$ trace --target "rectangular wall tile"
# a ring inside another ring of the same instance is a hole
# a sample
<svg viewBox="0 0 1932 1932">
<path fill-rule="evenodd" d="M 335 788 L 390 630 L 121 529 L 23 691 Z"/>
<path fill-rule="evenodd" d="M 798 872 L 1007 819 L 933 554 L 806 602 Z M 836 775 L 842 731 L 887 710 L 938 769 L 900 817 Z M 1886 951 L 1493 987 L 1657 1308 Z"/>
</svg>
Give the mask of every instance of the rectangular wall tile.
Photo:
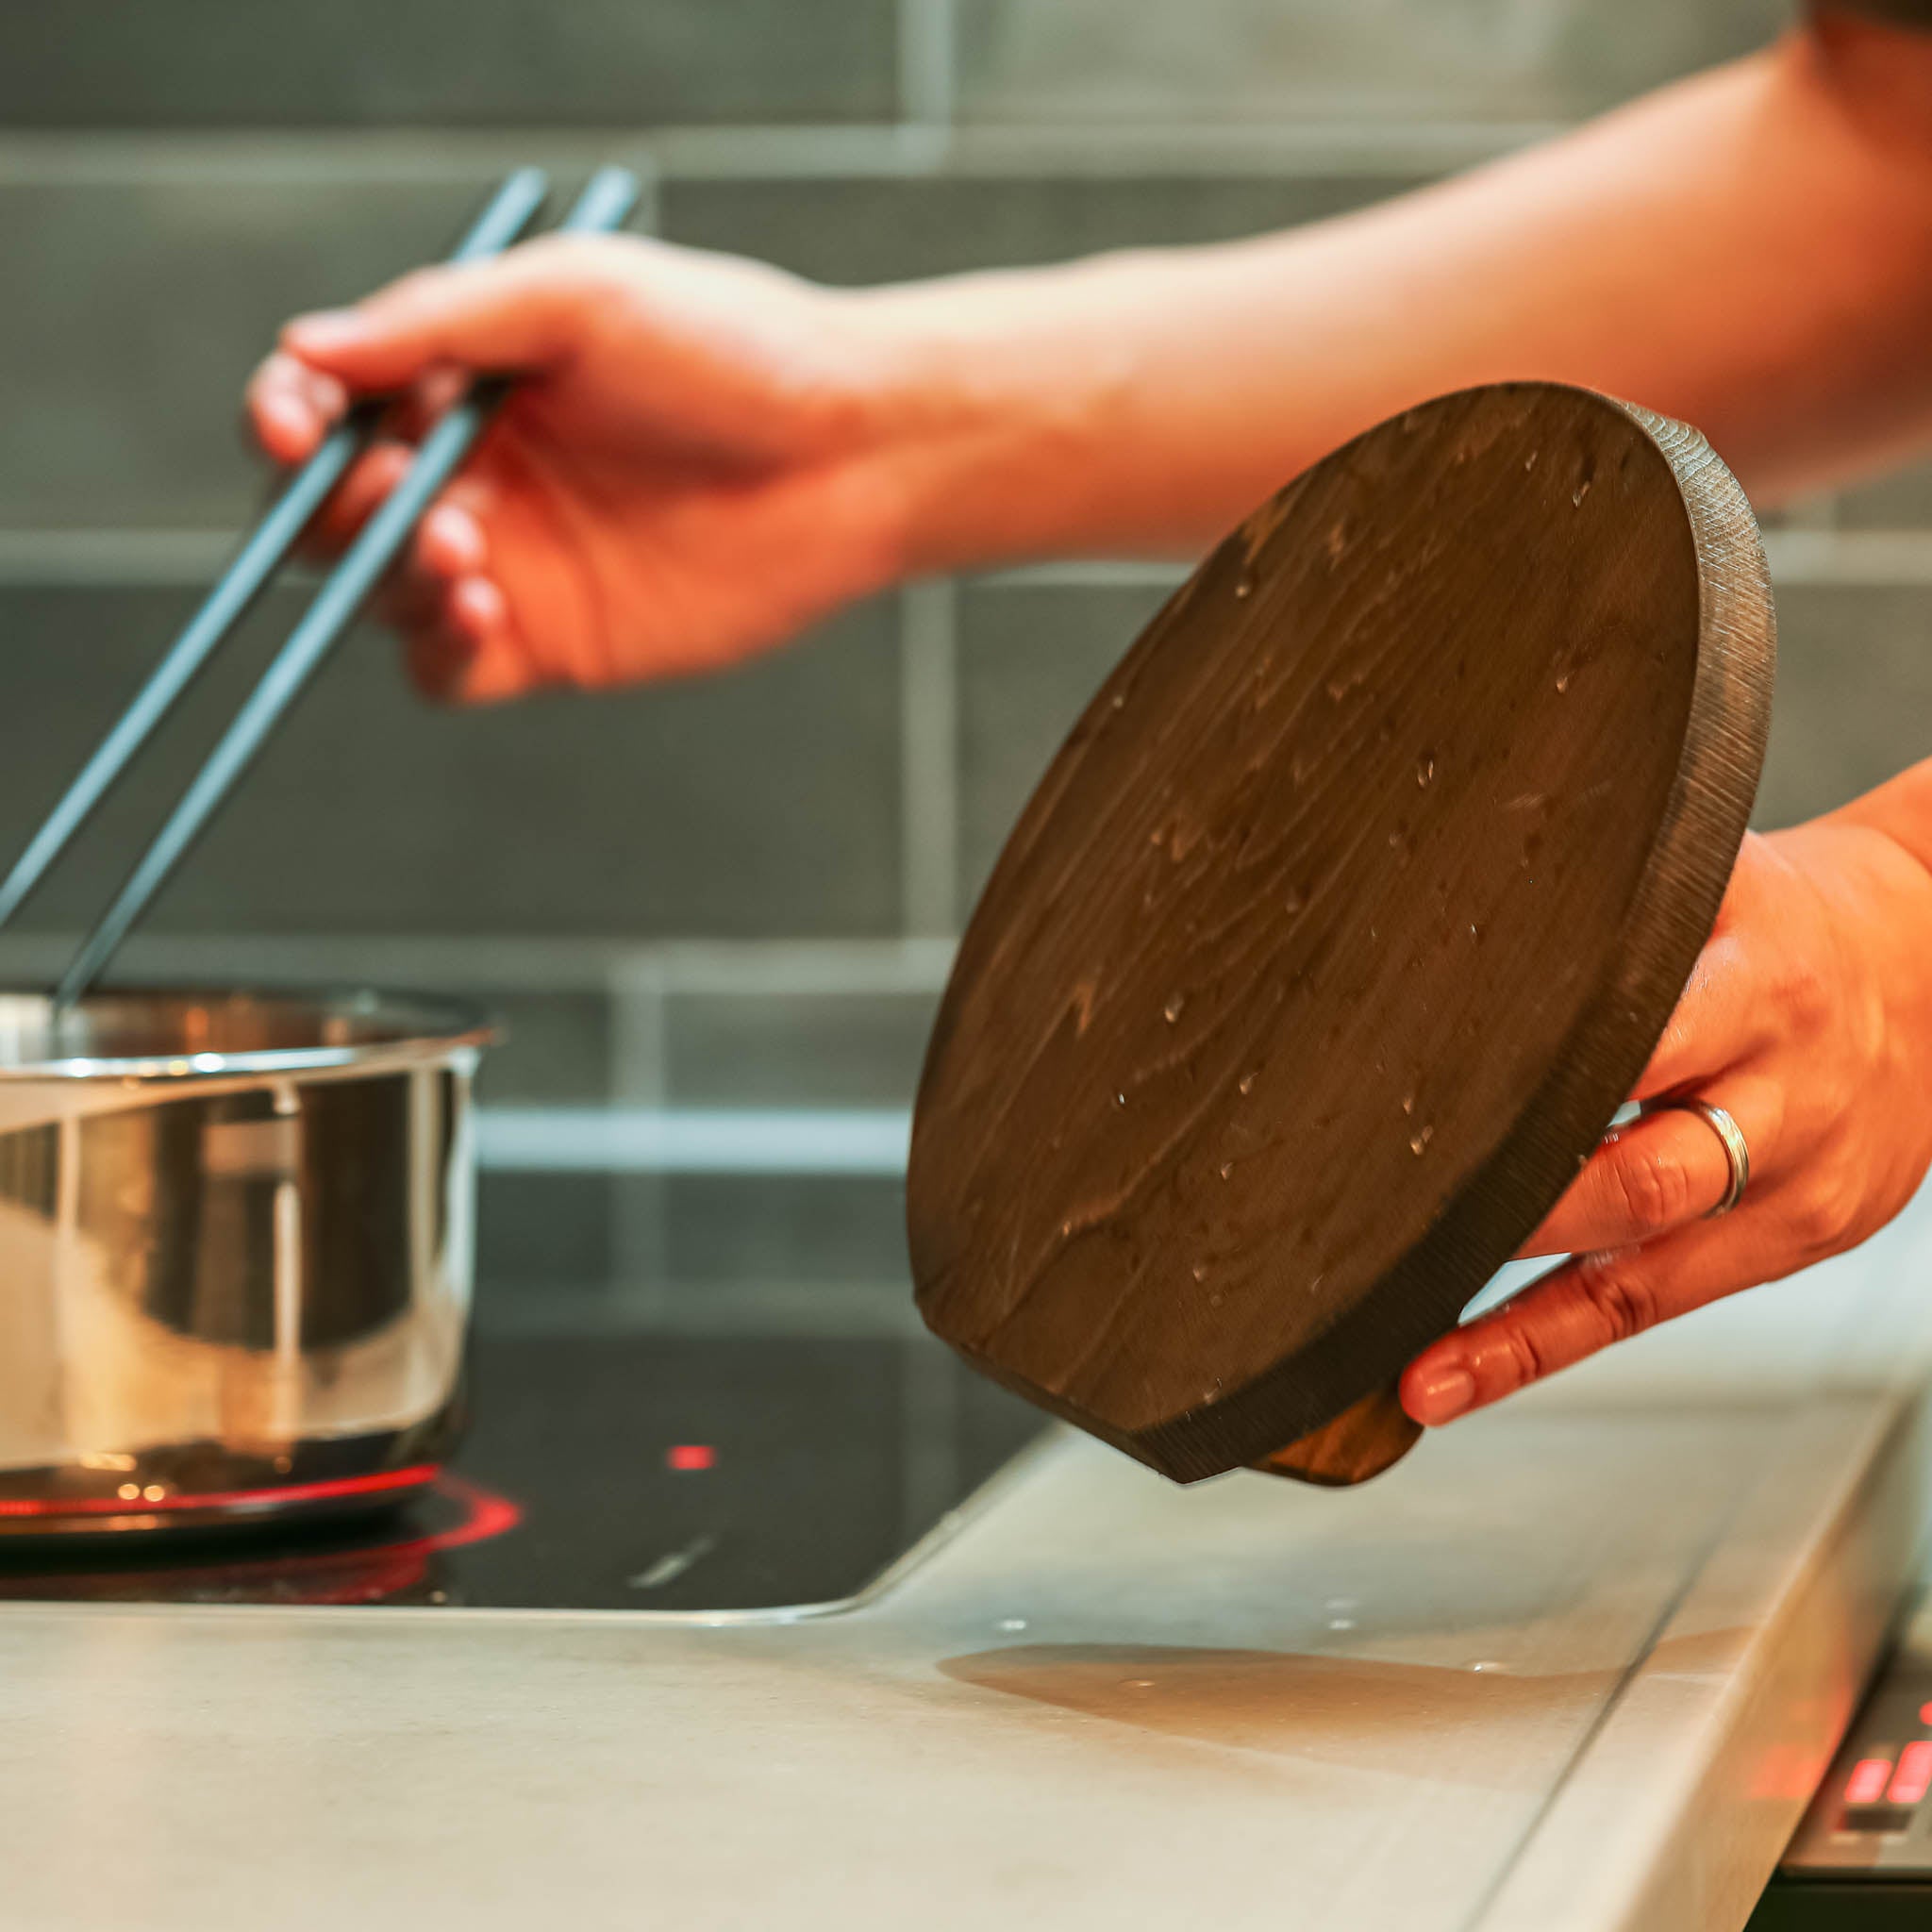
<svg viewBox="0 0 1932 1932">
<path fill-rule="evenodd" d="M 1932 530 L 1932 464 L 1915 464 L 1841 493 L 1838 500 L 1836 521 L 1840 528 Z"/>
<path fill-rule="evenodd" d="M 891 604 L 851 612 L 823 636 L 722 675 L 593 696 L 558 695 L 475 712 L 428 707 L 405 686 L 388 639 L 364 629 L 346 640 L 154 911 L 158 930 L 235 933 L 493 933 L 543 937 L 884 933 L 897 927 L 900 891 L 897 658 Z M 161 649 L 192 593 L 12 589 L 0 593 L 0 720 L 7 720 L 8 757 L 0 762 L 0 837 L 11 850 L 24 841 Z M 166 739 L 88 829 L 22 922 L 25 929 L 74 929 L 96 912 L 298 606 L 282 591 L 171 722 Z"/>
<path fill-rule="evenodd" d="M 1756 815 L 1760 825 L 1786 824 L 1829 810 L 1932 752 L 1932 597 L 1923 589 L 1784 588 L 1778 589 L 1779 658 L 1770 752 Z"/>
<path fill-rule="evenodd" d="M 670 1104 L 686 1107 L 890 1108 L 911 1104 L 937 999 L 937 993 L 796 993 L 785 994 L 673 994 L 666 1001 L 667 1089 Z"/>
<path fill-rule="evenodd" d="M 265 474 L 238 429 L 242 384 L 291 313 L 355 299 L 402 273 L 443 256 L 500 175 L 486 163 L 417 179 L 299 174 L 253 178 L 240 157 L 233 175 L 0 182 L 0 251 L 9 291 L 0 316 L 0 526 L 22 530 L 139 525 L 238 530 L 257 510 Z"/>
<path fill-rule="evenodd" d="M 0 181 L 0 259 L 8 263 L 10 298 L 0 310 L 0 529 L 52 530 L 158 527 L 235 530 L 251 516 L 262 488 L 262 469 L 236 427 L 242 385 L 291 313 L 354 299 L 442 253 L 497 176 L 492 159 L 473 157 L 411 175 L 325 171 L 319 162 L 253 176 L 242 155 L 229 172 Z M 662 214 L 675 239 L 764 258 L 833 281 L 860 282 L 1002 262 L 1046 260 L 1105 247 L 1241 234 L 1352 208 L 1403 185 L 1402 181 L 1227 179 L 758 181 L 666 183 Z M 525 158 L 506 143 L 503 163 Z"/>
<path fill-rule="evenodd" d="M 1346 212 L 1415 184 L 1412 176 L 1273 178 L 1239 176 L 1059 177 L 716 181 L 667 180 L 661 190 L 662 230 L 675 241 L 754 256 L 833 283 L 858 284 L 993 266 L 1049 262 L 1106 249 L 1228 239 Z"/>
<path fill-rule="evenodd" d="M 1580 114 L 1771 40 L 1789 21 L 1785 0 L 1204 0 L 1183 7 L 1154 0 L 959 0 L 958 95 L 962 119 L 999 122 L 1329 119 L 1507 117 L 1537 119 Z"/>
<path fill-rule="evenodd" d="M 808 1293 L 820 1287 L 849 1304 L 855 1292 L 903 1315 L 909 1301 L 902 1183 L 893 1177 L 825 1175 L 653 1175 L 485 1172 L 479 1178 L 478 1278 L 494 1291 L 546 1288 L 579 1289 L 700 1316 L 707 1291 Z"/>
<path fill-rule="evenodd" d="M 864 1176 L 679 1175 L 663 1183 L 666 1271 L 670 1279 L 679 1285 L 709 1282 L 897 1283 L 908 1277 L 903 1184 L 897 1179 Z"/>
<path fill-rule="evenodd" d="M 882 119 L 894 112 L 897 63 L 894 0 L 341 0 L 326 8 L 264 3 L 260 0 L 84 0 L 76 7 L 6 0 L 0 63 L 0 124 L 13 127 L 641 125 L 651 123 Z"/>
<path fill-rule="evenodd" d="M 959 751 L 961 917 L 967 913 L 1026 798 L 1083 708 L 1168 593 L 1158 587 L 1126 588 L 976 586 L 961 595 L 959 637 Z"/>
<path fill-rule="evenodd" d="M 533 1174 L 486 1172 L 479 1176 L 477 1206 L 477 1276 L 486 1299 L 492 1287 L 606 1288 L 613 1277 L 612 1217 L 615 1184 L 610 1176 L 596 1174 Z"/>
<path fill-rule="evenodd" d="M 523 1106 L 594 1104 L 608 1099 L 610 1091 L 611 1011 L 609 999 L 602 994 L 575 992 L 507 992 L 497 988 L 472 994 L 469 988 L 439 981 L 436 991 L 471 995 L 500 1026 L 500 1039 L 484 1055 L 477 1083 L 477 1096 L 487 1104 Z"/>
</svg>

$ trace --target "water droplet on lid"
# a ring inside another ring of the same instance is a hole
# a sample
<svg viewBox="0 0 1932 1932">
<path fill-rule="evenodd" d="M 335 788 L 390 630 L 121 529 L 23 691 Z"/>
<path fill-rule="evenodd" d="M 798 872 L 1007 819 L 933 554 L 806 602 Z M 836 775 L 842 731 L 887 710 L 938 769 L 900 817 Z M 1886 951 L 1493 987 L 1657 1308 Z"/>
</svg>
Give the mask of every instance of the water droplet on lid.
<svg viewBox="0 0 1932 1932">
<path fill-rule="evenodd" d="M 1001 1631 L 1009 1633 L 1024 1631 L 1027 1627 L 1027 1620 L 1018 1617 L 1007 1617 L 998 1621 L 995 1627 Z"/>
<path fill-rule="evenodd" d="M 1299 914 L 1306 908 L 1307 900 L 1305 891 L 1300 887 L 1291 887 L 1284 900 L 1284 908 L 1291 916 Z"/>
<path fill-rule="evenodd" d="M 1117 711 L 1124 709 L 1126 702 L 1126 695 L 1123 692 L 1117 692 L 1111 697 L 1110 708 Z"/>
<path fill-rule="evenodd" d="M 1343 1632 L 1357 1628 L 1356 1619 L 1346 1617 L 1333 1617 L 1328 1620 L 1328 1627 L 1331 1631 Z"/>
<path fill-rule="evenodd" d="M 1412 1154 L 1421 1158 L 1433 1137 L 1433 1124 L 1424 1124 L 1417 1134 L 1411 1138 L 1409 1142 Z"/>
<path fill-rule="evenodd" d="M 1221 1165 L 1218 1171 L 1220 1178 L 1224 1181 L 1229 1180 L 1234 1170 L 1235 1163 L 1231 1160 Z"/>
<path fill-rule="evenodd" d="M 1479 926 L 1472 923 L 1469 926 L 1469 935 L 1473 942 L 1480 944 L 1481 941 L 1481 935 Z"/>
<path fill-rule="evenodd" d="M 1436 764 L 1433 756 L 1425 754 L 1419 759 L 1416 770 L 1416 781 L 1419 788 L 1426 788 L 1433 779 L 1436 770 Z"/>
<path fill-rule="evenodd" d="M 1591 478 L 1584 477 L 1573 492 L 1573 507 L 1580 507 L 1591 488 Z"/>
<path fill-rule="evenodd" d="M 1250 1093 L 1253 1090 L 1257 1078 L 1258 1069 L 1244 1074 L 1238 1083 L 1238 1091 L 1244 1095 Z"/>
<path fill-rule="evenodd" d="M 1192 1279 L 1198 1283 L 1204 1281 L 1207 1277 L 1208 1271 L 1208 1265 L 1202 1261 L 1195 1261 L 1191 1268 Z"/>
<path fill-rule="evenodd" d="M 1477 1673 L 1507 1673 L 1508 1667 L 1500 1661 L 1486 1659 L 1473 1660 L 1467 1667 L 1470 1671 Z"/>
<path fill-rule="evenodd" d="M 1402 1111 L 1406 1116 L 1413 1113 L 1415 1099 L 1414 1093 L 1410 1092 L 1404 1097 L 1401 1103 Z"/>
<path fill-rule="evenodd" d="M 1115 1104 L 1117 1108 L 1124 1108 L 1127 1104 L 1127 1098 L 1124 1091 L 1117 1091 L 1115 1097 Z"/>
<path fill-rule="evenodd" d="M 1169 997 L 1163 1008 L 1163 1017 L 1169 1024 L 1177 1021 L 1185 1008 L 1186 998 L 1183 993 L 1176 991 Z"/>
<path fill-rule="evenodd" d="M 1525 472 L 1532 471 L 1538 461 L 1539 452 L 1533 450 L 1525 458 L 1524 467 Z"/>
<path fill-rule="evenodd" d="M 1142 1679 L 1137 1680 L 1125 1680 L 1124 1687 L 1139 1690 L 1154 1689 L 1154 1680 Z"/>
<path fill-rule="evenodd" d="M 1244 571 L 1238 578 L 1234 587 L 1234 594 L 1237 599 L 1247 599 L 1252 595 L 1256 588 L 1256 579 L 1252 571 Z"/>
<path fill-rule="evenodd" d="M 1555 684 L 1555 688 L 1557 693 L 1561 694 L 1567 691 L 1571 681 L 1570 674 L 1564 673 L 1557 677 Z"/>
</svg>

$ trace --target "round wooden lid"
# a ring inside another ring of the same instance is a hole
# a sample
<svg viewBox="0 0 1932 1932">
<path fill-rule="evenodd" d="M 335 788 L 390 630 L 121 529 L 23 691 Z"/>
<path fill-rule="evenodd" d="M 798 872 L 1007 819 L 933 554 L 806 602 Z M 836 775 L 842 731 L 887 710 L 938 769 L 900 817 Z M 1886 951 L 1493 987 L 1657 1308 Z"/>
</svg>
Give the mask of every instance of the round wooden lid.
<svg viewBox="0 0 1932 1932">
<path fill-rule="evenodd" d="M 1223 543 L 1167 604 L 1091 702 L 1020 818 L 965 934 L 928 1051 L 915 1118 L 908 1202 L 913 1276 L 927 1324 L 984 1371 L 1178 1479 L 1256 1462 L 1382 1391 L 1516 1250 L 1585 1159 L 1649 1056 L 1711 924 L 1747 820 L 1767 729 L 1774 632 L 1767 575 L 1749 505 L 1694 431 L 1608 398 L 1556 385 L 1509 383 L 1443 397 L 1371 430 L 1295 480 Z"/>
</svg>

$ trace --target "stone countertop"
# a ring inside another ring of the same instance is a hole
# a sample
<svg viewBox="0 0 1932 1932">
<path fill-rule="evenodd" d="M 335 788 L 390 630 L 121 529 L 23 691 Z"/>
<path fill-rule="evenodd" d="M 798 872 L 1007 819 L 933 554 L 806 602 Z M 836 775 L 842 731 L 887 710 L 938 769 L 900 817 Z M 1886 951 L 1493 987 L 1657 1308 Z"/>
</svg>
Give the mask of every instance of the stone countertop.
<svg viewBox="0 0 1932 1932">
<path fill-rule="evenodd" d="M 1020 1460 L 893 1586 L 845 1614 L 789 1622 L 557 1612 L 8 1606 L 0 1610 L 0 1806 L 11 1827 L 5 1924 L 19 1928 L 415 1927 L 820 1926 L 1289 1927 L 1664 1932 L 1740 1924 L 1823 1768 L 1910 1574 L 1924 1514 L 1923 1382 L 1932 1220 L 1924 1203 L 1859 1254 L 1683 1324 L 1429 1440 L 1391 1474 L 1357 1491 L 1324 1492 L 1244 1474 L 1182 1491 L 1088 1440 L 1058 1434 Z"/>
</svg>

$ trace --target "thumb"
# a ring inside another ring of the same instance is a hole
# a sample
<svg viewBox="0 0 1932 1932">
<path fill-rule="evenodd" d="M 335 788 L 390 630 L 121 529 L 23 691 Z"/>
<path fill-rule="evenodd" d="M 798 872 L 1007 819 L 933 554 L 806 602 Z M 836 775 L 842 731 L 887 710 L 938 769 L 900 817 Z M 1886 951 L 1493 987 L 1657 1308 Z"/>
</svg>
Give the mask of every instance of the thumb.
<svg viewBox="0 0 1932 1932">
<path fill-rule="evenodd" d="M 498 259 L 421 270 L 400 279 L 351 308 L 312 313 L 292 319 L 282 331 L 283 347 L 308 365 L 335 375 L 354 390 L 389 390 L 405 386 L 440 364 L 502 373 L 534 370 L 562 358 L 574 345 L 594 299 L 589 278 L 573 251 L 539 241 Z"/>
</svg>

